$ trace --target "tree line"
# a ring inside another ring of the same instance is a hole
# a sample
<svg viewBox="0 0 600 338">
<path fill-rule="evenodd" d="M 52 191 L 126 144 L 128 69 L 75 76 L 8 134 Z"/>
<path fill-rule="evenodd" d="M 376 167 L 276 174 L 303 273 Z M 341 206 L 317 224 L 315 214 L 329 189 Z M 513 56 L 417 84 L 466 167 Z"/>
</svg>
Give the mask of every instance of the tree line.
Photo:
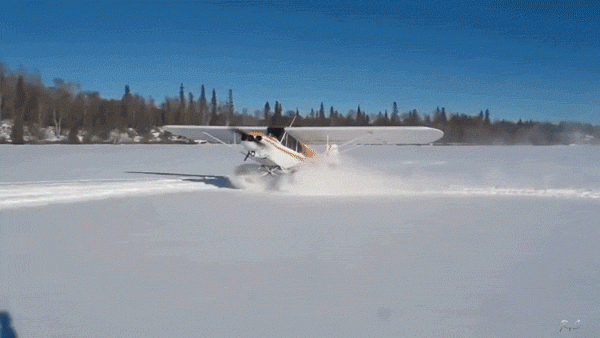
<svg viewBox="0 0 600 338">
<path fill-rule="evenodd" d="M 78 83 L 55 78 L 52 86 L 45 86 L 39 75 L 29 74 L 22 69 L 14 73 L 8 71 L 7 67 L 0 63 L 0 120 L 13 120 L 11 139 L 13 144 L 24 144 L 24 130 L 31 134 L 39 133 L 43 128 L 50 128 L 58 135 L 68 135 L 67 143 L 80 143 L 81 134 L 85 143 L 106 140 L 112 130 L 133 130 L 140 135 L 146 135 L 155 128 L 166 125 L 288 126 L 293 121 L 294 126 L 427 126 L 442 129 L 446 135 L 437 143 L 448 144 L 530 144 L 539 145 L 585 143 L 600 143 L 600 128 L 590 124 L 561 122 L 557 124 L 547 122 L 492 120 L 488 109 L 472 116 L 448 111 L 443 107 L 424 115 L 415 109 L 400 114 L 396 101 L 392 103 L 390 111 L 381 111 L 377 114 L 369 113 L 358 107 L 343 114 L 333 107 L 325 108 L 324 103 L 309 112 L 301 113 L 298 109 L 284 111 L 281 103 L 276 101 L 272 107 L 268 101 L 262 108 L 250 113 L 245 107 L 241 112 L 235 110 L 232 90 L 228 91 L 226 100 L 220 101 L 214 88 L 209 101 L 203 84 L 198 100 L 191 91 L 186 93 L 183 84 L 179 87 L 179 95 L 165 98 L 158 106 L 155 101 L 132 93 L 130 87 L 125 85 L 122 99 L 105 99 L 97 92 L 82 92 Z"/>
</svg>

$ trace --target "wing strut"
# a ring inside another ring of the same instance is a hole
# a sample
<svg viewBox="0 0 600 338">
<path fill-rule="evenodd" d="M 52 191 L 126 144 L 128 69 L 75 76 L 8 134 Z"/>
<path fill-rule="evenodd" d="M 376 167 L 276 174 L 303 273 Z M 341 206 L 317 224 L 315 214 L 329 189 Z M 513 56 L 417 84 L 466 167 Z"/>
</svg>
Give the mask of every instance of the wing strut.
<svg viewBox="0 0 600 338">
<path fill-rule="evenodd" d="M 337 146 L 339 147 L 343 147 L 352 143 L 360 139 L 365 137 L 366 136 L 370 134 L 365 134 L 361 136 L 360 136 L 346 142 L 341 145 Z"/>
<path fill-rule="evenodd" d="M 206 135 L 212 138 L 218 142 L 231 148 L 235 150 L 240 152 L 241 154 L 245 155 L 247 154 L 243 152 L 238 150 L 236 147 L 223 141 L 216 137 L 206 132 L 202 132 Z"/>
<path fill-rule="evenodd" d="M 281 145 L 282 140 L 283 142 L 284 137 L 288 136 L 287 135 L 287 131 L 285 130 L 284 129 L 284 134 L 282 136 L 280 141 L 279 141 Z M 295 114 L 294 117 L 291 122 L 289 127 L 287 128 L 292 127 L 292 126 L 297 116 L 297 114 Z"/>
</svg>

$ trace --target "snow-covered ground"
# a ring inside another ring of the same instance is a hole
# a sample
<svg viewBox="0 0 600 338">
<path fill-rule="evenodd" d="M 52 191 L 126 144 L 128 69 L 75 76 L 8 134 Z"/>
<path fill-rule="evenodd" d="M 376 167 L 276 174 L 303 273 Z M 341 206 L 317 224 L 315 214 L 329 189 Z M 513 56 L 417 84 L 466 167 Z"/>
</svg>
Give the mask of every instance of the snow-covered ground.
<svg viewBox="0 0 600 338">
<path fill-rule="evenodd" d="M 235 166 L 242 163 L 242 155 L 220 145 L 0 146 L 0 310 L 9 310 L 16 332 L 23 337 L 264 337 L 405 337 L 591 337 L 600 335 L 600 148 L 591 146 L 551 147 L 409 147 L 365 146 L 346 153 L 338 168 L 312 168 L 299 172 L 292 181 L 279 182 L 278 191 L 233 190 L 230 179 Z M 560 331 L 562 319 L 572 323 L 580 319 L 580 328 Z"/>
</svg>

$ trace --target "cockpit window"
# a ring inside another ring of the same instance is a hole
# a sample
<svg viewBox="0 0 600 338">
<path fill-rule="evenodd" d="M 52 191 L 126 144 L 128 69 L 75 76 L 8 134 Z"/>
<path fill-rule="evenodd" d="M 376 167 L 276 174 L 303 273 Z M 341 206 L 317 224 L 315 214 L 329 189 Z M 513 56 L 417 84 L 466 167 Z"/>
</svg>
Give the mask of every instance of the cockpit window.
<svg viewBox="0 0 600 338">
<path fill-rule="evenodd" d="M 301 143 L 291 136 L 289 134 L 285 133 L 285 129 L 281 127 L 268 127 L 267 130 L 267 135 L 274 137 L 278 140 L 285 146 L 291 149 L 301 153 L 303 149 Z"/>
<path fill-rule="evenodd" d="M 284 128 L 278 127 L 268 127 L 267 130 L 267 135 L 270 135 L 274 137 L 278 140 L 281 141 L 281 139 L 283 136 L 285 132 Z"/>
</svg>

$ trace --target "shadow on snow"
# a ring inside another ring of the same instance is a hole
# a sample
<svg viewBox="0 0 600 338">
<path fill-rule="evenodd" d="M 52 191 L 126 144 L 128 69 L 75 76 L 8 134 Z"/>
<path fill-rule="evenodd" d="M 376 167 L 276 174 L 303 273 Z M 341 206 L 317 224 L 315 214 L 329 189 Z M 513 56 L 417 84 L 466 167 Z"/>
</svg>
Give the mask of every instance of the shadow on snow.
<svg viewBox="0 0 600 338">
<path fill-rule="evenodd" d="M 160 176 L 167 176 L 190 177 L 188 178 L 182 178 L 183 181 L 197 182 L 208 184 L 215 186 L 219 188 L 224 188 L 235 189 L 231 181 L 228 176 L 214 175 L 185 174 L 175 173 L 152 172 L 132 171 L 128 171 L 125 173 L 132 174 L 159 175 Z"/>
</svg>

